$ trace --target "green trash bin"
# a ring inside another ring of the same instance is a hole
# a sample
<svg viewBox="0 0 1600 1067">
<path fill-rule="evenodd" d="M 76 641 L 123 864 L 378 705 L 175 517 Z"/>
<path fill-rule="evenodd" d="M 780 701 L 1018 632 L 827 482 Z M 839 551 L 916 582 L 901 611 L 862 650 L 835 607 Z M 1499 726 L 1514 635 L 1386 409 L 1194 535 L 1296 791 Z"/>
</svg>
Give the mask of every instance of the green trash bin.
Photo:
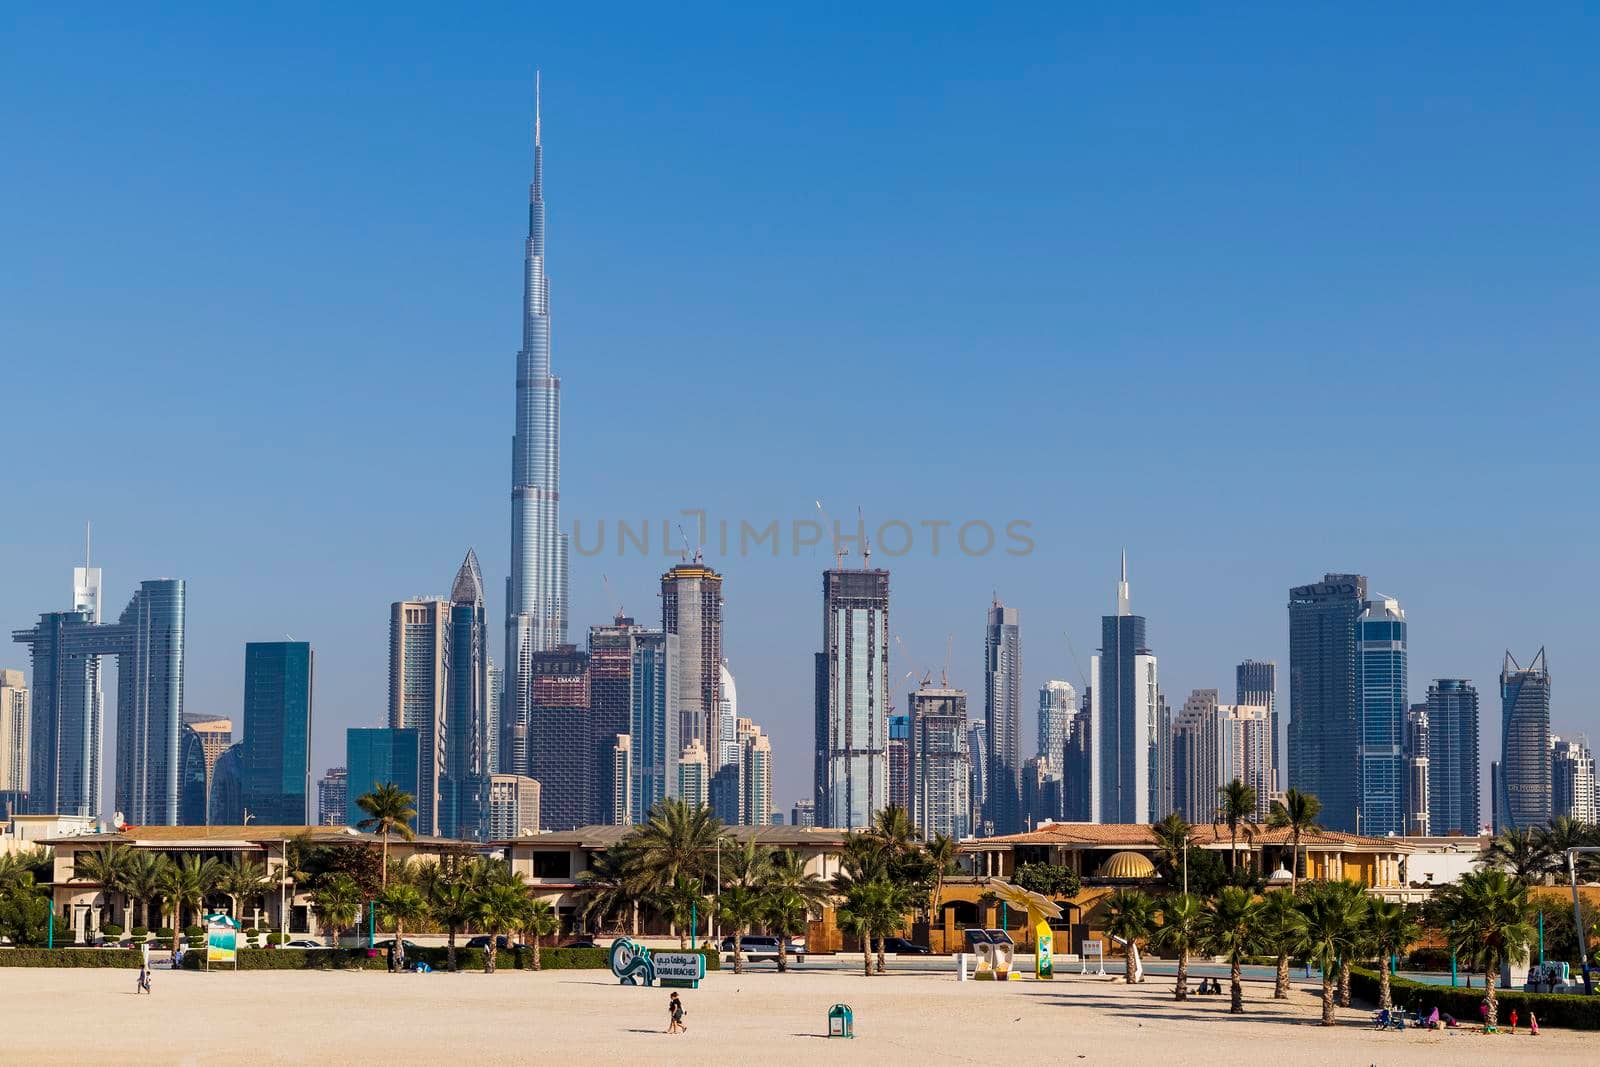
<svg viewBox="0 0 1600 1067">
<path fill-rule="evenodd" d="M 848 1004 L 837 1003 L 828 1010 L 828 1038 L 853 1038 L 853 1011 Z"/>
</svg>

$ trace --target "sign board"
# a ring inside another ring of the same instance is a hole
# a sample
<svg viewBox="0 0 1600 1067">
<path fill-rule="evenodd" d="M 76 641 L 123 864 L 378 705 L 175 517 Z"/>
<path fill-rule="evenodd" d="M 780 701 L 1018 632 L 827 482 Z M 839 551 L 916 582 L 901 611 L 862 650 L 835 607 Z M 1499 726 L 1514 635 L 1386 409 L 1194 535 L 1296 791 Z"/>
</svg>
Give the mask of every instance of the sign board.
<svg viewBox="0 0 1600 1067">
<path fill-rule="evenodd" d="M 1035 925 L 1036 951 L 1036 979 L 1053 979 L 1053 932 L 1047 921 L 1041 919 Z"/>
<path fill-rule="evenodd" d="M 1087 975 L 1089 958 L 1092 954 L 1096 958 L 1097 966 L 1096 974 L 1104 974 L 1104 966 L 1103 943 L 1101 939 L 1084 939 L 1081 945 L 1081 968 L 1080 973 Z"/>
<path fill-rule="evenodd" d="M 227 915 L 214 914 L 206 916 L 206 965 L 208 970 L 213 964 L 232 964 L 237 970 L 238 922 Z"/>
<path fill-rule="evenodd" d="M 651 958 L 659 985 L 692 988 L 697 988 L 705 973 L 705 958 L 699 953 L 665 952 L 651 952 Z"/>
</svg>

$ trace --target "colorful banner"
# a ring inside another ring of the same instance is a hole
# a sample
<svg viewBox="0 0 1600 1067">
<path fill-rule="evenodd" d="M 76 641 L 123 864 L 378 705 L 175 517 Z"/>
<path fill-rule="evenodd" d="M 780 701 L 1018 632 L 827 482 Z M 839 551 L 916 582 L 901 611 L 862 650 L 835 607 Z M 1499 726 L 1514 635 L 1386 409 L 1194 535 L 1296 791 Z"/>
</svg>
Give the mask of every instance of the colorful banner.
<svg viewBox="0 0 1600 1067">
<path fill-rule="evenodd" d="M 1039 919 L 1035 925 L 1036 951 L 1036 979 L 1053 979 L 1053 932 L 1045 919 Z"/>
<path fill-rule="evenodd" d="M 237 949 L 239 925 L 235 919 L 225 915 L 215 914 L 206 916 L 206 926 L 207 968 L 219 963 L 232 964 L 237 968 Z"/>
</svg>

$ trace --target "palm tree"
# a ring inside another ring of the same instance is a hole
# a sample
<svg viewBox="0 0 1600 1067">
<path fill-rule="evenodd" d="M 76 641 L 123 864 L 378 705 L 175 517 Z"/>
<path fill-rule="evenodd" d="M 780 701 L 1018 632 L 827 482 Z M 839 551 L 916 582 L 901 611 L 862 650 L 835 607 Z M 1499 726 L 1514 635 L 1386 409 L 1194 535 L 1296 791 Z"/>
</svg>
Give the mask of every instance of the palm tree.
<svg viewBox="0 0 1600 1067">
<path fill-rule="evenodd" d="M 374 790 L 357 798 L 357 805 L 368 817 L 358 821 L 359 829 L 382 834 L 382 885 L 386 887 L 388 879 L 388 848 L 390 836 L 396 833 L 409 842 L 416 836 L 411 824 L 417 815 L 414 796 L 393 783 L 374 784 Z"/>
<path fill-rule="evenodd" d="M 150 901 L 160 894 L 165 875 L 165 868 L 172 862 L 162 854 L 138 849 L 131 858 L 123 878 L 123 886 L 137 909 L 135 916 L 143 922 L 136 922 L 132 925 L 152 926 L 149 920 Z"/>
<path fill-rule="evenodd" d="M 1534 936 L 1531 920 L 1533 912 L 1526 883 L 1495 868 L 1467 874 L 1454 884 L 1443 887 L 1435 895 L 1436 913 L 1442 920 L 1451 950 L 1460 957 L 1479 965 L 1485 977 L 1488 1026 L 1498 1025 L 1496 983 L 1501 962 L 1524 954 Z"/>
<path fill-rule="evenodd" d="M 840 929 L 847 934 L 859 938 L 863 956 L 864 976 L 872 975 L 871 936 L 878 921 L 874 912 L 876 892 L 874 886 L 864 883 L 851 885 L 837 913 L 837 919 Z"/>
<path fill-rule="evenodd" d="M 848 835 L 840 854 L 840 867 L 833 880 L 836 893 L 845 894 L 854 886 L 887 883 L 891 877 L 891 854 L 884 838 L 873 832 Z M 870 939 L 877 930 L 873 929 L 866 936 Z"/>
<path fill-rule="evenodd" d="M 1130 985 L 1135 981 L 1134 964 L 1137 942 L 1150 936 L 1154 930 L 1157 907 L 1154 899 L 1137 890 L 1118 890 L 1107 902 L 1106 932 L 1125 942 L 1125 982 Z"/>
<path fill-rule="evenodd" d="M 333 931 L 333 942 L 337 947 L 341 931 L 346 931 L 355 924 L 362 903 L 362 893 L 356 882 L 348 875 L 342 872 L 335 872 L 321 877 L 312 894 L 311 907 L 317 914 L 320 922 Z"/>
<path fill-rule="evenodd" d="M 1483 866 L 1504 870 L 1523 883 L 1530 885 L 1542 879 L 1548 868 L 1548 860 L 1538 833 L 1531 829 L 1510 828 L 1501 832 L 1484 852 L 1480 860 Z"/>
<path fill-rule="evenodd" d="M 1150 826 L 1157 843 L 1156 861 L 1169 883 L 1174 881 L 1183 868 L 1184 858 L 1192 843 L 1193 827 L 1177 812 L 1172 812 L 1160 821 Z"/>
<path fill-rule="evenodd" d="M 940 915 L 945 877 L 958 871 L 958 861 L 959 849 L 956 841 L 947 835 L 936 833 L 925 846 L 928 858 L 934 867 L 935 878 L 930 907 L 929 926 L 942 925 L 942 920 Z"/>
<path fill-rule="evenodd" d="M 1400 902 L 1379 900 L 1369 906 L 1367 921 L 1367 942 L 1377 955 L 1379 964 L 1379 1007 L 1386 1010 L 1393 1007 L 1390 984 L 1390 959 L 1419 939 L 1422 931 L 1415 912 Z"/>
<path fill-rule="evenodd" d="M 690 938 L 696 934 L 691 928 L 695 913 L 704 899 L 702 884 L 698 879 L 681 875 L 671 885 L 653 896 L 658 909 L 665 913 L 678 932 L 680 940 L 680 949 L 687 950 L 690 946 Z"/>
<path fill-rule="evenodd" d="M 230 899 L 230 912 L 237 921 L 243 918 L 242 905 L 249 899 L 261 896 L 270 885 L 264 865 L 258 866 L 247 857 L 241 856 L 218 868 L 215 887 Z"/>
<path fill-rule="evenodd" d="M 108 897 L 113 900 L 124 893 L 125 880 L 135 851 L 128 845 L 114 842 L 95 850 L 82 852 L 77 855 L 74 862 L 74 878 L 100 884 Z"/>
<path fill-rule="evenodd" d="M 598 928 L 605 929 L 607 921 L 626 909 L 630 913 L 632 934 L 638 934 L 638 896 L 631 878 L 632 858 L 627 847 L 620 846 L 595 854 L 588 869 L 579 873 L 578 880 L 583 896 L 580 913 L 586 924 L 592 921 Z"/>
<path fill-rule="evenodd" d="M 1262 913 L 1261 905 L 1248 890 L 1237 886 L 1224 886 L 1215 899 L 1208 902 L 1202 921 L 1203 938 L 1209 949 L 1227 955 L 1230 966 L 1230 1014 L 1243 1014 L 1242 983 L 1242 963 L 1244 956 L 1254 951 L 1261 932 Z"/>
<path fill-rule="evenodd" d="M 770 875 L 774 852 L 771 847 L 758 844 L 753 838 L 741 844 L 732 838 L 725 838 L 722 862 L 723 886 L 741 886 L 754 889 L 763 884 Z"/>
<path fill-rule="evenodd" d="M 1322 978 L 1322 1025 L 1335 1026 L 1334 987 L 1337 973 L 1356 949 L 1369 901 L 1361 887 L 1347 881 L 1315 883 L 1303 897 L 1300 906 L 1305 919 L 1305 945 L 1310 959 L 1318 965 Z"/>
<path fill-rule="evenodd" d="M 487 885 L 476 897 L 475 917 L 489 936 L 486 949 L 484 974 L 496 973 L 497 938 L 507 932 L 521 927 L 530 902 L 526 892 L 519 886 L 504 881 Z"/>
<path fill-rule="evenodd" d="M 526 908 L 521 926 L 522 931 L 531 937 L 533 946 L 533 969 L 537 971 L 542 969 L 541 951 L 542 939 L 559 932 L 559 918 L 549 901 L 541 898 L 531 898 Z"/>
<path fill-rule="evenodd" d="M 1255 788 L 1236 778 L 1219 789 L 1219 814 L 1230 830 L 1230 876 L 1237 871 L 1237 837 L 1241 823 L 1248 824 L 1256 809 L 1257 796 Z"/>
<path fill-rule="evenodd" d="M 404 958 L 404 927 L 408 922 L 415 924 L 423 920 L 428 914 L 428 902 L 417 888 L 408 884 L 398 883 L 387 888 L 374 903 L 381 913 L 386 915 L 394 921 L 394 932 L 397 955 Z"/>
<path fill-rule="evenodd" d="M 473 920 L 475 905 L 473 887 L 462 877 L 443 879 L 436 885 L 429 899 L 431 913 L 434 920 L 447 929 L 447 970 L 452 973 L 458 972 L 457 955 L 457 938 L 459 931 Z"/>
<path fill-rule="evenodd" d="M 645 892 L 659 892 L 674 885 L 681 876 L 707 884 L 712 878 L 718 841 L 722 837 L 723 823 L 705 807 L 689 805 L 681 800 L 669 798 L 658 803 L 651 811 L 649 818 L 630 836 L 636 878 Z"/>
<path fill-rule="evenodd" d="M 214 858 L 202 858 L 195 854 L 186 854 L 165 870 L 162 885 L 162 894 L 173 908 L 173 950 L 177 950 L 183 927 L 184 909 L 197 910 L 201 908 L 206 894 L 215 887 L 221 869 Z"/>
<path fill-rule="evenodd" d="M 906 915 L 917 907 L 922 894 L 915 886 L 888 880 L 873 884 L 878 894 L 875 929 L 877 936 L 877 974 L 886 973 L 886 937 L 898 935 L 905 923 Z"/>
<path fill-rule="evenodd" d="M 1296 896 L 1293 892 L 1278 890 L 1267 894 L 1262 903 L 1261 939 L 1264 945 L 1276 953 L 1276 965 L 1274 999 L 1288 999 L 1290 986 L 1289 969 L 1291 956 L 1303 948 L 1305 941 L 1305 919 Z"/>
<path fill-rule="evenodd" d="M 1563 815 L 1552 819 L 1547 827 L 1536 830 L 1536 838 L 1544 859 L 1545 873 L 1559 876 L 1564 870 L 1566 852 L 1572 848 L 1600 844 L 1596 839 L 1596 827 L 1582 820 Z"/>
<path fill-rule="evenodd" d="M 1162 922 L 1151 937 L 1152 944 L 1162 952 L 1172 951 L 1177 953 L 1177 974 L 1174 996 L 1176 1000 L 1187 1000 L 1188 955 L 1200 944 L 1202 909 L 1200 901 L 1192 895 L 1178 894 L 1166 899 L 1161 906 Z"/>
<path fill-rule="evenodd" d="M 788 970 L 788 939 L 805 931 L 811 913 L 822 906 L 831 896 L 828 885 L 806 869 L 804 860 L 794 850 L 782 850 L 773 857 L 770 876 L 761 891 L 765 904 L 767 929 L 779 940 L 778 968 L 781 974 Z"/>
<path fill-rule="evenodd" d="M 1315 795 L 1290 788 L 1284 795 L 1282 801 L 1273 801 L 1268 818 L 1268 826 L 1275 828 L 1289 828 L 1292 850 L 1291 865 L 1291 892 L 1297 891 L 1300 866 L 1300 845 L 1303 834 L 1319 828 L 1315 822 L 1321 808 L 1321 802 Z"/>
<path fill-rule="evenodd" d="M 280 899 L 289 905 L 279 917 L 279 931 L 285 935 L 290 934 L 292 906 L 298 887 L 311 879 L 311 861 L 317 847 L 312 844 L 309 833 L 303 833 L 285 839 L 283 843 L 279 876 L 285 888 L 284 895 Z"/>
<path fill-rule="evenodd" d="M 744 956 L 742 948 L 742 939 L 765 913 L 764 902 L 756 890 L 743 885 L 736 884 L 722 891 L 718 904 L 719 915 L 733 927 L 734 947 L 734 974 L 744 974 Z"/>
</svg>

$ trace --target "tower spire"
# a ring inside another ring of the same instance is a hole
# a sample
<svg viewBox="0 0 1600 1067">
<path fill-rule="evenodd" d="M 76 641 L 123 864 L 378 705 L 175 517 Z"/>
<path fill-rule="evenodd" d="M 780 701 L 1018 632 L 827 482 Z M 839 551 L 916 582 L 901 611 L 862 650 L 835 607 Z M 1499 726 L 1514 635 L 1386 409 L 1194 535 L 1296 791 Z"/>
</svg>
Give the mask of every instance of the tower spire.
<svg viewBox="0 0 1600 1067">
<path fill-rule="evenodd" d="M 541 72 L 536 69 L 535 129 L 535 148 L 542 147 L 541 114 L 541 99 L 542 93 Z"/>
<path fill-rule="evenodd" d="M 1127 576 L 1127 554 L 1124 548 L 1121 557 L 1121 576 L 1118 584 L 1117 595 L 1117 614 L 1122 617 L 1131 614 L 1129 586 Z"/>
</svg>

